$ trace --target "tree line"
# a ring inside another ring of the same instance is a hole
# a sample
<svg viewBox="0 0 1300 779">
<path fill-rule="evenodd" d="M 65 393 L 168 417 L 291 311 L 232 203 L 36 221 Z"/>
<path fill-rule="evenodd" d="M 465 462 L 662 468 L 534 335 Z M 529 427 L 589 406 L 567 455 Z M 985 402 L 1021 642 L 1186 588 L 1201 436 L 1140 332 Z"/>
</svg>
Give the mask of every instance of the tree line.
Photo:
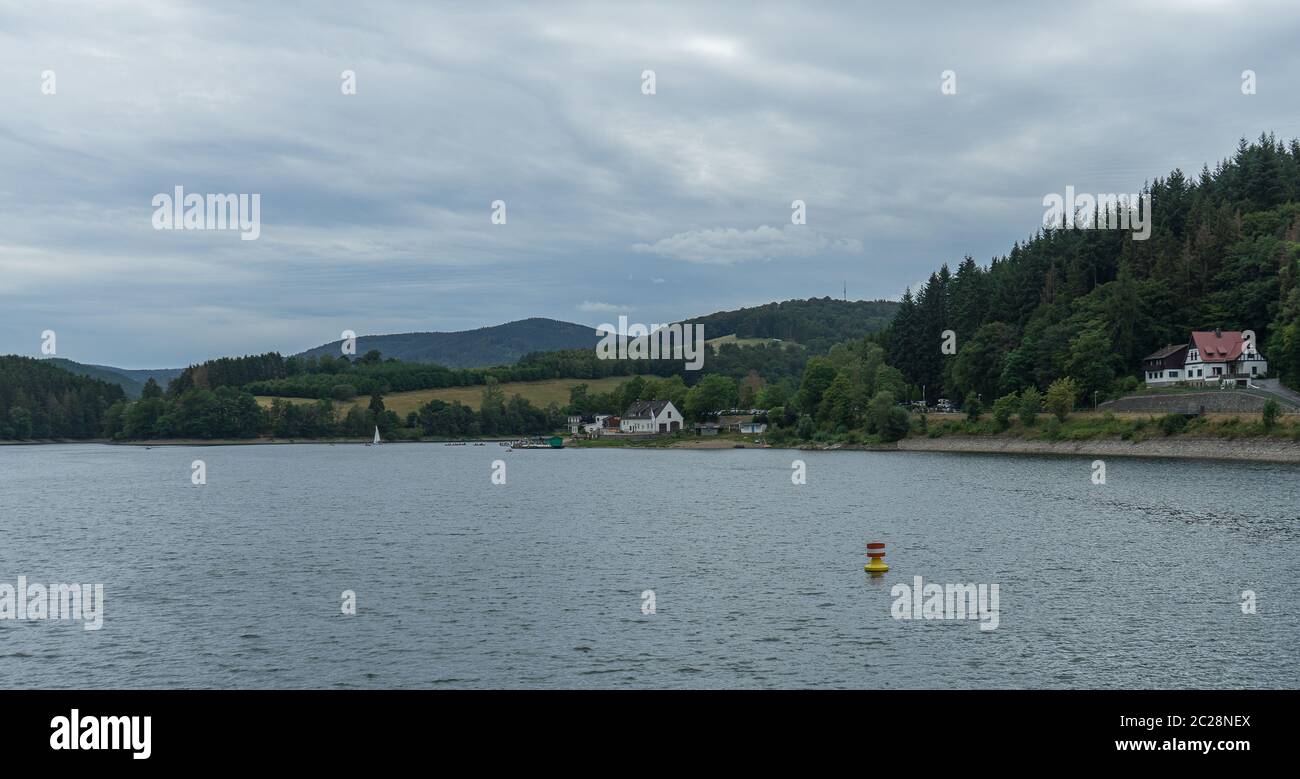
<svg viewBox="0 0 1300 779">
<path fill-rule="evenodd" d="M 1191 179 L 1178 169 L 1143 188 L 1150 195 L 1152 228 L 1149 240 L 1134 241 L 1127 230 L 1044 229 L 984 267 L 966 256 L 953 273 L 945 263 L 917 290 L 906 290 L 896 319 L 879 339 L 909 384 L 932 400 L 940 396 L 959 399 L 973 393 L 988 400 L 1032 386 L 1043 390 L 1060 378 L 1073 378 L 1082 397 L 1106 397 L 1137 386 L 1141 358 L 1168 344 L 1185 343 L 1192 330 L 1252 330 L 1274 373 L 1293 386 L 1300 384 L 1300 145 L 1294 140 L 1286 145 L 1265 134 L 1252 144 L 1243 139 L 1235 155 Z M 957 354 L 945 355 L 941 348 L 946 330 L 955 333 Z"/>
<path fill-rule="evenodd" d="M 99 437 L 102 433 L 105 415 L 111 406 L 125 398 L 122 388 L 118 385 L 74 374 L 46 361 L 17 356 L 0 356 L 0 440 L 18 440 L 60 438 L 76 439 Z"/>
</svg>

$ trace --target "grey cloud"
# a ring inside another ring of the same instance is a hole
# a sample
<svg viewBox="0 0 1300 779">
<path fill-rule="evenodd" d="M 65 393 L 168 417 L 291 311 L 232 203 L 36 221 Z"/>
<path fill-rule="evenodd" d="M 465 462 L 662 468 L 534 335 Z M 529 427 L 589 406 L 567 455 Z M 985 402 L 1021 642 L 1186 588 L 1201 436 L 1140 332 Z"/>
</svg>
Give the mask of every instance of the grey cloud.
<svg viewBox="0 0 1300 779">
<path fill-rule="evenodd" d="M 894 297 L 941 262 L 971 254 L 983 263 L 1038 229 L 1044 193 L 1064 191 L 1129 192 L 1178 165 L 1190 173 L 1231 153 L 1239 136 L 1299 135 L 1300 9 L 1285 3 L 1102 2 L 1068 10 L 1027 2 L 994 6 L 769 5 L 743 3 L 427 5 L 379 0 L 362 8 L 300 2 L 10 4 L 0 12 L 0 352 L 35 353 L 43 328 L 58 330 L 60 351 L 74 359 L 136 367 L 175 365 L 222 354 L 301 349 L 335 339 L 344 327 L 361 333 L 473 328 L 532 315 L 597 323 L 579 301 L 634 307 L 648 321 L 670 321 L 769 300 L 838 293 L 845 281 L 853 297 Z M 192 192 L 261 193 L 262 238 L 241 243 L 234 233 L 153 232 L 151 196 L 180 184 Z M 808 225 L 788 226 L 793 199 L 808 203 Z M 1240 72 L 1258 73 L 1259 94 L 1240 95 Z M 490 202 L 506 200 L 508 224 L 490 224 Z M 957 72 L 958 94 L 940 95 L 940 73 Z M 58 94 L 40 94 L 40 73 L 56 70 Z M 356 71 L 358 94 L 340 94 L 340 73 Z M 641 72 L 655 70 L 657 94 L 641 94 Z M 762 263 L 762 274 L 735 274 L 750 263 Z"/>
<path fill-rule="evenodd" d="M 688 262 L 707 264 L 730 265 L 743 262 L 772 260 L 783 257 L 804 258 L 824 252 L 861 252 L 861 242 L 851 239 L 830 239 L 802 225 L 786 225 L 780 228 L 763 225 L 755 229 L 743 230 L 732 228 L 697 230 L 680 233 L 649 244 L 639 243 L 633 246 L 633 250 Z"/>
</svg>

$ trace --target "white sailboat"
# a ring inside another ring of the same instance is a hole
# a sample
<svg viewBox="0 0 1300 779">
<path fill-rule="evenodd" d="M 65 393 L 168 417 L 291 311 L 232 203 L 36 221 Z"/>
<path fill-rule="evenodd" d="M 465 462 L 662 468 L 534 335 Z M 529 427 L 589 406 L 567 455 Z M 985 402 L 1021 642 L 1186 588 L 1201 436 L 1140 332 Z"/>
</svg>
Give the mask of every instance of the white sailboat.
<svg viewBox="0 0 1300 779">
<path fill-rule="evenodd" d="M 367 444 L 367 446 L 375 445 L 379 445 L 382 443 L 379 430 L 377 426 L 375 428 L 373 440 L 370 444 Z"/>
</svg>

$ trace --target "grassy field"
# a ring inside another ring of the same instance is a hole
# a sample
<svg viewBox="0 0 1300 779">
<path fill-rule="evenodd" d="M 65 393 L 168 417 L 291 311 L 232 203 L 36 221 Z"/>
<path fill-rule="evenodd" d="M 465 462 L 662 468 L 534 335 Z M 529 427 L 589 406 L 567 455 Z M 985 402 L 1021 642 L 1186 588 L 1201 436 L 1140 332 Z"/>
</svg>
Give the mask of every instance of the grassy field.
<svg viewBox="0 0 1300 779">
<path fill-rule="evenodd" d="M 558 379 L 529 382 L 508 382 L 499 385 L 507 400 L 514 394 L 520 395 L 539 408 L 544 408 L 553 401 L 563 405 L 568 403 L 570 387 L 586 383 L 592 392 L 607 392 L 632 377 L 608 377 L 600 379 L 583 380 L 579 379 Z M 438 399 L 449 403 L 455 400 L 478 410 L 484 386 L 467 387 L 443 388 L 394 393 L 384 396 L 385 407 L 403 417 L 433 399 Z M 352 405 L 360 404 L 364 408 L 369 402 L 369 397 L 362 397 L 355 400 L 336 404 L 345 415 Z M 273 398 L 266 396 L 257 396 L 258 402 L 265 407 L 269 407 Z M 315 399 L 284 398 L 296 403 L 314 403 Z"/>
<path fill-rule="evenodd" d="M 777 339 L 761 338 L 737 338 L 734 333 L 715 338 L 707 339 L 706 343 L 716 348 L 722 344 L 727 343 L 734 343 L 742 347 L 760 345 L 778 341 Z M 780 343 L 791 345 L 799 345 L 792 341 L 781 341 Z"/>
</svg>

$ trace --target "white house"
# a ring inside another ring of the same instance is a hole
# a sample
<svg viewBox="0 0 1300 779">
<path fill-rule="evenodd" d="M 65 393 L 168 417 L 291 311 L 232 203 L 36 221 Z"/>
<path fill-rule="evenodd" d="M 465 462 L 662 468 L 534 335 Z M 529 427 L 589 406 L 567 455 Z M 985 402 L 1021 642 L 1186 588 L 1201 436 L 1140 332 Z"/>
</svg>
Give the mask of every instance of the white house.
<svg viewBox="0 0 1300 779">
<path fill-rule="evenodd" d="M 598 414 L 594 415 L 569 415 L 568 424 L 572 435 L 576 436 L 581 433 L 590 436 L 596 435 L 607 426 L 606 422 L 616 416 L 605 414 Z"/>
<path fill-rule="evenodd" d="M 1225 331 L 1218 329 L 1212 331 L 1194 331 L 1189 342 L 1183 345 L 1169 346 L 1145 358 L 1143 367 L 1147 385 L 1226 383 L 1247 383 L 1268 373 L 1268 364 L 1263 355 L 1258 352 L 1252 340 L 1246 339 L 1241 331 Z"/>
<path fill-rule="evenodd" d="M 1186 381 L 1183 367 L 1188 351 L 1188 343 L 1167 346 L 1143 359 L 1144 381 L 1149 386 L 1170 385 Z"/>
<path fill-rule="evenodd" d="M 632 404 L 620 420 L 620 433 L 668 433 L 680 431 L 684 421 L 681 414 L 670 401 L 657 400 L 655 401 L 640 401 Z"/>
<path fill-rule="evenodd" d="M 1192 340 L 1188 345 L 1187 359 L 1184 365 L 1184 373 L 1188 381 L 1215 381 L 1222 382 L 1254 379 L 1261 377 L 1268 372 L 1267 360 L 1257 350 L 1252 340 L 1246 340 L 1240 331 L 1224 331 L 1217 329 L 1213 331 L 1200 331 L 1192 333 Z"/>
</svg>

